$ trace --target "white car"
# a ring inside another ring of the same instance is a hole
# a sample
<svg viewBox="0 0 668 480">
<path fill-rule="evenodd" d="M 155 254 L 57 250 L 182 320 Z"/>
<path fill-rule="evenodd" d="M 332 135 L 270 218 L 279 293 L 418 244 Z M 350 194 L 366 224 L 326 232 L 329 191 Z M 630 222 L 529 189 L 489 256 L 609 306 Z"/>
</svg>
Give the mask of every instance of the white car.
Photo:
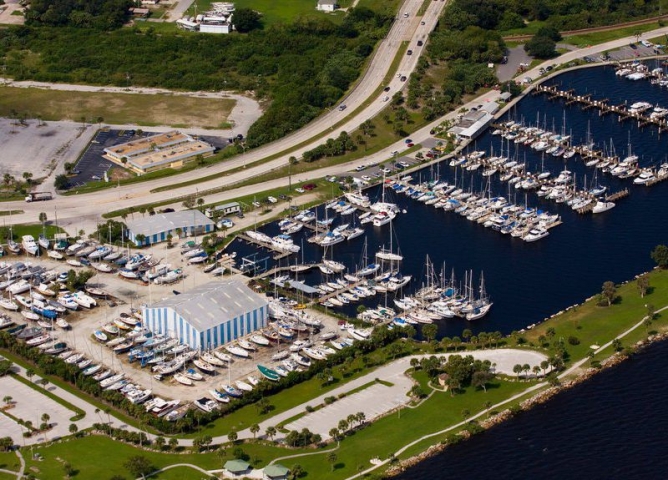
<svg viewBox="0 0 668 480">
<path fill-rule="evenodd" d="M 303 188 L 299 187 L 294 190 L 298 193 L 303 193 L 306 191 Z"/>
<path fill-rule="evenodd" d="M 362 164 L 356 167 L 356 171 L 361 171 L 365 169 L 366 167 L 366 165 L 364 164 Z"/>
<path fill-rule="evenodd" d="M 368 181 L 366 182 L 371 181 L 371 177 L 367 175 L 363 175 L 361 178 L 363 179 L 361 180 Z"/>
<path fill-rule="evenodd" d="M 383 102 L 385 102 L 389 101 L 389 96 L 385 96 L 383 99 Z"/>
<path fill-rule="evenodd" d="M 260 208 L 261 206 L 260 202 L 254 201 L 253 200 L 252 205 L 256 208 Z"/>
<path fill-rule="evenodd" d="M 268 196 L 267 199 L 270 203 L 274 204 L 278 202 L 278 201 L 275 197 L 271 196 Z"/>
</svg>

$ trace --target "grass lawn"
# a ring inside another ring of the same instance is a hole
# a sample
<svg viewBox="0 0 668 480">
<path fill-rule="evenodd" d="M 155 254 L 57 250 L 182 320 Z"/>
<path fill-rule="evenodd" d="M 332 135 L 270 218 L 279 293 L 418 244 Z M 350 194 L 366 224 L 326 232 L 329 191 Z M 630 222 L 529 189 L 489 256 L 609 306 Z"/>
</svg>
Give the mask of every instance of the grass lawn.
<svg viewBox="0 0 668 480">
<path fill-rule="evenodd" d="M 561 42 L 583 47 L 589 45 L 595 45 L 620 38 L 634 35 L 637 32 L 645 32 L 658 28 L 658 24 L 656 22 L 647 24 L 628 27 L 612 30 L 580 35 L 575 35 L 564 38 Z"/>
<path fill-rule="evenodd" d="M 262 21 L 264 25 L 269 25 L 279 23 L 291 23 L 298 18 L 306 16 L 326 17 L 334 22 L 339 23 L 343 17 L 342 12 L 338 12 L 331 14 L 317 11 L 315 7 L 317 2 L 309 0 L 274 1 L 270 0 L 238 0 L 234 2 L 236 9 L 245 8 L 250 8 L 259 12 L 262 14 Z M 214 0 L 196 0 L 194 4 L 187 10 L 186 15 L 193 16 L 196 14 L 201 14 L 209 10 Z"/>
<path fill-rule="evenodd" d="M 221 459 L 216 453 L 184 453 L 178 454 L 139 449 L 100 435 L 92 435 L 76 439 L 71 438 L 46 446 L 34 448 L 34 452 L 41 454 L 44 460 L 35 462 L 24 452 L 28 473 L 31 467 L 39 469 L 38 473 L 34 472 L 38 478 L 54 479 L 63 477 L 63 461 L 69 462 L 79 473 L 78 478 L 92 479 L 96 478 L 105 479 L 118 475 L 128 478 L 128 472 L 123 465 L 131 456 L 140 455 L 148 458 L 157 469 L 173 464 L 186 463 L 193 464 L 207 470 L 222 468 L 224 462 L 233 458 L 232 452 L 233 446 L 225 445 L 226 455 Z M 313 450 L 288 450 L 270 445 L 248 443 L 239 445 L 250 458 L 249 463 L 256 468 L 261 468 L 275 458 L 288 454 L 298 454 Z M 185 467 L 168 471 L 152 478 L 167 479 L 202 479 L 202 473 Z"/>
<path fill-rule="evenodd" d="M 668 270 L 656 271 L 650 273 L 650 285 L 651 291 L 643 299 L 639 295 L 635 281 L 631 281 L 625 285 L 620 286 L 617 292 L 620 299 L 610 307 L 600 307 L 596 305 L 596 300 L 591 300 L 576 308 L 543 323 L 525 334 L 526 339 L 534 344 L 538 345 L 538 337 L 546 334 L 548 328 L 554 328 L 557 338 L 563 337 L 566 342 L 566 348 L 573 361 L 585 357 L 591 349 L 590 345 L 602 345 L 640 321 L 647 312 L 646 304 L 652 304 L 658 309 L 668 304 Z M 665 327 L 668 316 L 664 313 L 658 316 L 652 328 Z M 647 330 L 641 326 L 632 336 L 634 342 L 647 336 Z M 572 345 L 567 341 L 571 337 L 575 337 L 581 342 L 577 345 Z M 628 346 L 631 342 L 624 338 L 621 345 Z M 606 356 L 612 353 L 612 349 L 608 349 Z"/>
<path fill-rule="evenodd" d="M 169 95 L 146 95 L 117 93 L 64 91 L 51 89 L 34 89 L 3 87 L 0 91 L 0 116 L 9 117 L 12 111 L 27 114 L 30 119 L 40 116 L 44 120 L 62 120 L 81 121 L 82 117 L 95 122 L 101 117 L 103 123 L 118 124 L 130 123 L 140 125 L 181 125 L 205 128 L 217 128 L 226 121 L 236 102 L 231 99 L 216 99 Z"/>
<path fill-rule="evenodd" d="M 358 466 L 371 467 L 369 461 L 376 457 L 384 459 L 411 440 L 426 434 L 438 431 L 463 420 L 462 411 L 466 409 L 473 414 L 483 409 L 486 402 L 495 403 L 527 388 L 531 384 L 523 382 L 499 382 L 486 392 L 469 390 L 464 394 L 460 394 L 453 397 L 447 392 L 437 392 L 417 409 L 403 408 L 401 411 L 385 417 L 342 441 L 339 450 L 336 452 L 338 459 L 333 473 L 324 455 L 313 456 L 294 459 L 308 472 L 318 474 L 313 477 L 323 480 L 345 478 L 358 472 Z M 400 457 L 405 458 L 416 452 L 411 451 Z M 432 439 L 428 444 L 436 443 L 437 439 Z M 287 466 L 292 465 L 288 460 Z"/>
<path fill-rule="evenodd" d="M 43 231 L 42 225 L 40 224 L 31 225 L 19 224 L 11 227 L 14 240 L 20 243 L 22 235 L 32 235 L 36 239 L 45 231 L 47 237 L 52 238 L 57 233 L 61 233 L 66 231 L 61 228 L 54 225 L 47 225 Z"/>
<path fill-rule="evenodd" d="M 17 456 L 14 452 L 0 452 L 0 469 L 15 471 L 20 471 L 20 462 Z"/>
</svg>

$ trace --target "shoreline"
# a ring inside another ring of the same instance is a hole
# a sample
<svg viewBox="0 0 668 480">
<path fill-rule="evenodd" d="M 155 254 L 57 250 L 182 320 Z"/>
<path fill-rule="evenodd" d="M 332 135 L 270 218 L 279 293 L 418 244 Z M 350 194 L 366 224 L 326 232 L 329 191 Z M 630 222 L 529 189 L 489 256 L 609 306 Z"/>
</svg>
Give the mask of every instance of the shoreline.
<svg viewBox="0 0 668 480">
<path fill-rule="evenodd" d="M 481 428 L 481 433 L 514 418 L 517 414 L 548 402 L 553 398 L 585 382 L 600 373 L 613 368 L 629 360 L 633 355 L 641 353 L 650 346 L 668 340 L 668 331 L 661 331 L 633 344 L 631 353 L 627 354 L 621 351 L 616 352 L 601 362 L 599 368 L 589 367 L 579 370 L 575 377 L 557 386 L 552 386 L 533 395 L 520 403 L 517 409 L 508 408 L 478 423 Z M 398 463 L 397 465 L 391 467 L 383 474 L 387 477 L 395 477 L 422 462 L 444 451 L 452 444 L 440 442 L 430 446 L 422 452 Z M 461 439 L 456 443 L 470 439 L 474 435 L 465 429 L 454 434 Z"/>
</svg>

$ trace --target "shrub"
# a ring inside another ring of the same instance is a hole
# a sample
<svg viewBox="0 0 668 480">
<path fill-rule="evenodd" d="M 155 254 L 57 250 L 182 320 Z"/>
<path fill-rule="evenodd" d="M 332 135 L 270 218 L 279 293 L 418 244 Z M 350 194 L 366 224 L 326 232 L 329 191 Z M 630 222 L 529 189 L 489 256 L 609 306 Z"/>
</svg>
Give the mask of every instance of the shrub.
<svg viewBox="0 0 668 480">
<path fill-rule="evenodd" d="M 569 336 L 568 339 L 568 343 L 571 345 L 575 346 L 580 344 L 580 340 L 577 337 L 573 336 Z"/>
</svg>

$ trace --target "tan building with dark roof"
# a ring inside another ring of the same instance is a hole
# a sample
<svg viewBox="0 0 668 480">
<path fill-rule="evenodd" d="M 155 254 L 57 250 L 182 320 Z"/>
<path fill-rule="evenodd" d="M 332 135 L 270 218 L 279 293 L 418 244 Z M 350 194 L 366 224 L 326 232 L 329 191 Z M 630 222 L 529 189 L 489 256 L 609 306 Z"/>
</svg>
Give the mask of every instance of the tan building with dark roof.
<svg viewBox="0 0 668 480">
<path fill-rule="evenodd" d="M 132 170 L 141 175 L 142 174 L 167 168 L 177 169 L 188 163 L 196 160 L 199 154 L 205 157 L 213 154 L 215 147 L 203 141 L 196 139 L 191 136 L 178 131 L 171 131 L 164 133 L 142 138 L 104 149 L 104 157 Z"/>
</svg>

